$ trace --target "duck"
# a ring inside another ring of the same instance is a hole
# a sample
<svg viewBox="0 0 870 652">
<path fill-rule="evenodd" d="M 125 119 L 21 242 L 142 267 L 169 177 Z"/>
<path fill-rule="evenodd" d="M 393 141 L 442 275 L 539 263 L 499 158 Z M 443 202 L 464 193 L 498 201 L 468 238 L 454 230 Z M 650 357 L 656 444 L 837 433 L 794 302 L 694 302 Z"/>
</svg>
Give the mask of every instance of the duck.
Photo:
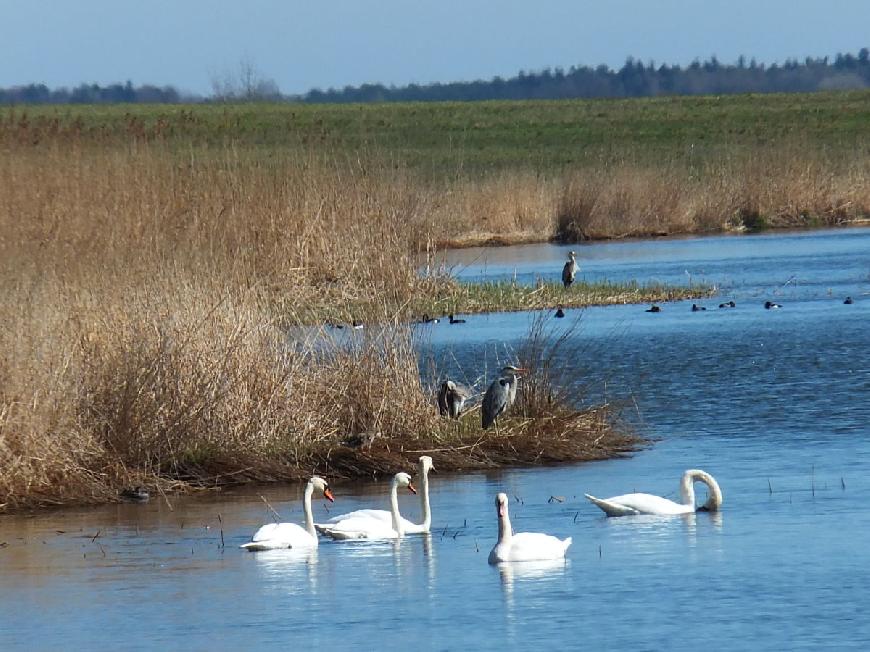
<svg viewBox="0 0 870 652">
<path fill-rule="evenodd" d="M 766 301 L 764 305 L 765 310 L 766 309 L 777 309 L 782 308 L 782 305 L 774 302 L 768 301 Z"/>
<path fill-rule="evenodd" d="M 657 313 L 661 312 L 661 308 L 657 305 L 653 305 L 644 312 L 654 313 Z"/>
<path fill-rule="evenodd" d="M 702 311 L 706 311 L 706 307 L 701 306 L 697 306 L 699 305 L 693 303 L 691 309 L 692 312 Z"/>
<path fill-rule="evenodd" d="M 722 308 L 732 308 L 737 307 L 735 303 L 732 299 L 731 301 L 720 303 L 718 307 L 721 309 Z"/>
<path fill-rule="evenodd" d="M 318 538 L 313 519 L 311 501 L 315 491 L 323 495 L 329 502 L 334 502 L 334 497 L 326 481 L 318 476 L 312 476 L 306 486 L 303 499 L 304 527 L 294 523 L 271 523 L 264 525 L 255 532 L 250 542 L 240 545 L 241 548 L 251 551 L 260 551 L 278 549 L 314 548 L 318 546 Z"/>
<path fill-rule="evenodd" d="M 436 324 L 440 322 L 440 319 L 436 317 L 431 317 L 427 314 L 424 314 L 422 318 L 420 323 L 426 324 L 430 323 L 434 323 Z"/>
<path fill-rule="evenodd" d="M 541 561 L 564 558 L 567 550 L 572 542 L 572 538 L 561 539 L 545 533 L 513 533 L 508 512 L 508 497 L 504 492 L 496 494 L 495 503 L 498 520 L 498 538 L 488 557 L 488 563 L 492 565 L 508 562 L 518 562 Z"/>
<path fill-rule="evenodd" d="M 844 304 L 849 305 L 853 304 L 853 300 L 851 296 L 847 296 L 843 302 Z"/>
<path fill-rule="evenodd" d="M 466 319 L 458 319 L 454 318 L 454 316 L 452 313 L 448 315 L 450 324 L 462 324 L 466 323 Z"/>
<path fill-rule="evenodd" d="M 699 469 L 689 469 L 684 472 L 681 478 L 679 490 L 682 502 L 676 502 L 666 498 L 644 493 L 635 493 L 616 496 L 603 500 L 589 494 L 584 494 L 587 499 L 605 512 L 607 516 L 645 515 L 676 515 L 692 513 L 696 511 L 717 511 L 721 508 L 723 497 L 720 487 L 711 474 Z M 696 507 L 695 500 L 694 483 L 700 481 L 708 486 L 708 500 L 700 507 Z"/>
<path fill-rule="evenodd" d="M 560 306 L 555 313 L 554 317 L 557 318 L 564 318 L 565 314 L 562 308 Z"/>
<path fill-rule="evenodd" d="M 144 486 L 134 486 L 136 487 L 123 489 L 120 493 L 121 498 L 127 501 L 131 502 L 144 503 L 150 501 L 150 493 Z"/>
</svg>

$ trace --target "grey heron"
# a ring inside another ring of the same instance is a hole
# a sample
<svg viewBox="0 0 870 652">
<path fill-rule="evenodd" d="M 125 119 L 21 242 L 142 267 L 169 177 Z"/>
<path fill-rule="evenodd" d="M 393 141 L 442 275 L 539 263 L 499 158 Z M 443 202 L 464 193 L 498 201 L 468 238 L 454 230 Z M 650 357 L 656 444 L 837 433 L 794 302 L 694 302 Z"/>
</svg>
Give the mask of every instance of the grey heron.
<svg viewBox="0 0 870 652">
<path fill-rule="evenodd" d="M 461 415 L 465 402 L 472 395 L 468 388 L 449 379 L 445 379 L 440 386 L 438 394 L 439 415 L 449 417 L 457 420 Z"/>
<path fill-rule="evenodd" d="M 482 427 L 485 429 L 492 425 L 500 415 L 515 403 L 518 379 L 518 373 L 526 370 L 512 365 L 508 365 L 501 369 L 501 376 L 490 385 L 484 396 L 482 404 Z"/>
<path fill-rule="evenodd" d="M 568 255 L 568 260 L 565 264 L 562 271 L 562 281 L 565 288 L 567 288 L 574 282 L 578 268 L 575 257 L 576 255 L 574 251 L 570 251 Z"/>
</svg>

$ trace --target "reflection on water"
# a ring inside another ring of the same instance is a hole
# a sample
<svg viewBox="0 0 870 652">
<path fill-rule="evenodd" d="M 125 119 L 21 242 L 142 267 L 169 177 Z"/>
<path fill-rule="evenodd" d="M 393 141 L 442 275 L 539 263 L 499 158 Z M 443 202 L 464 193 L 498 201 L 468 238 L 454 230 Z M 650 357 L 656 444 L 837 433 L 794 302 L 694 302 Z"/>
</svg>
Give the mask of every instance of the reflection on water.
<svg viewBox="0 0 870 652">
<path fill-rule="evenodd" d="M 582 358 L 560 360 L 580 388 L 606 387 L 607 400 L 624 401 L 634 408 L 625 416 L 656 443 L 633 457 L 591 464 L 432 477 L 433 533 L 394 541 L 323 542 L 315 552 L 237 550 L 270 515 L 260 494 L 289 522 L 301 522 L 302 485 L 243 489 L 128 505 L 54 511 L 0 518 L 0 650 L 109 648 L 140 649 L 285 649 L 290 647 L 370 649 L 533 649 L 582 646 L 589 649 L 866 649 L 870 641 L 870 622 L 859 613 L 870 579 L 870 441 L 868 437 L 870 377 L 870 231 L 848 231 L 584 246 L 579 249 L 582 274 L 649 279 L 701 278 L 714 281 L 738 308 L 690 313 L 691 302 L 668 304 L 654 317 L 631 305 L 587 310 L 577 336 L 585 346 Z M 672 497 L 676 481 L 687 467 L 712 472 L 724 491 L 723 512 L 674 517 L 607 517 L 583 498 L 584 491 L 606 496 L 640 490 Z M 466 327 L 428 327 L 435 354 L 461 362 L 476 376 L 493 345 L 516 346 L 527 330 L 527 314 L 472 316 Z M 510 513 L 517 529 L 574 537 L 565 563 L 490 567 L 486 557 L 497 536 L 491 500 L 499 490 L 515 497 Z M 565 257 L 560 247 L 550 254 L 522 252 L 525 260 L 511 260 L 512 249 L 494 251 L 485 274 L 542 274 Z M 385 504 L 384 483 L 334 484 L 340 512 Z M 402 512 L 417 521 L 418 501 L 401 495 Z M 785 306 L 774 313 L 760 307 L 767 296 Z M 315 520 L 321 523 L 331 515 L 316 501 Z M 855 305 L 843 306 L 840 294 L 855 297 Z M 563 503 L 547 502 L 552 494 L 566 497 Z"/>
</svg>

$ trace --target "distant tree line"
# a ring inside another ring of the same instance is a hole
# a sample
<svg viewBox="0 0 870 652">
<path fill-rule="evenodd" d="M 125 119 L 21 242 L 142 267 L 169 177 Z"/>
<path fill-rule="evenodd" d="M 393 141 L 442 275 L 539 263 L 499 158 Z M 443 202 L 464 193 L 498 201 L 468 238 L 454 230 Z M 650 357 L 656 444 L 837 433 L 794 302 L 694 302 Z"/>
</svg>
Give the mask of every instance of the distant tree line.
<svg viewBox="0 0 870 652">
<path fill-rule="evenodd" d="M 134 86 L 128 81 L 124 84 L 117 83 L 104 86 L 93 84 L 82 84 L 73 88 L 64 88 L 50 89 L 44 84 L 32 84 L 4 89 L 0 87 L 0 104 L 68 104 L 131 103 L 176 103 L 182 101 L 180 93 L 171 86 L 160 87 L 149 85 Z"/>
<path fill-rule="evenodd" d="M 489 81 L 458 82 L 388 87 L 378 84 L 368 84 L 340 89 L 312 90 L 302 98 L 308 102 L 455 101 L 524 99 L 611 98 L 674 95 L 722 94 L 735 93 L 810 92 L 820 90 L 870 88 L 870 51 L 863 47 L 857 55 L 839 54 L 832 60 L 828 57 L 804 59 L 803 63 L 790 58 L 781 65 L 775 64 L 767 66 L 741 56 L 734 64 L 724 65 L 715 56 L 704 62 L 697 60 L 685 67 L 644 63 L 630 57 L 618 71 L 601 64 L 596 67 L 574 66 L 566 70 L 558 68 L 531 73 L 521 72 L 515 77 L 507 79 L 496 77 Z"/>
<path fill-rule="evenodd" d="M 135 103 L 170 103 L 197 101 L 301 101 L 315 103 L 414 101 L 465 101 L 507 99 L 551 99 L 744 93 L 797 92 L 865 88 L 870 87 L 870 50 L 863 48 L 856 54 L 838 54 L 834 57 L 806 58 L 803 62 L 789 58 L 782 64 L 766 65 L 741 56 L 734 64 L 722 64 L 715 56 L 705 61 L 696 60 L 687 66 L 645 63 L 630 57 L 618 71 L 603 65 L 595 67 L 573 66 L 567 70 L 558 68 L 529 73 L 521 70 L 516 77 L 466 82 L 436 83 L 423 85 L 389 86 L 374 84 L 324 90 L 314 89 L 301 96 L 283 96 L 273 80 L 260 78 L 251 64 L 243 62 L 238 77 L 231 75 L 211 80 L 214 94 L 209 98 L 183 95 L 173 87 L 146 85 L 134 87 L 131 82 L 107 85 L 83 84 L 74 88 L 49 89 L 44 83 L 0 89 L 0 104 Z"/>
</svg>

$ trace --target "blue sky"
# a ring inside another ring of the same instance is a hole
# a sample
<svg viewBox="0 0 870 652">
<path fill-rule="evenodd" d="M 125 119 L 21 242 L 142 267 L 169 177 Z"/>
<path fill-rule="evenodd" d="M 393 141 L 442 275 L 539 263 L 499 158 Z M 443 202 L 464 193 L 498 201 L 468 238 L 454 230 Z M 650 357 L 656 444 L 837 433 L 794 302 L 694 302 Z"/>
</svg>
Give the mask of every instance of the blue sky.
<svg viewBox="0 0 870 652">
<path fill-rule="evenodd" d="M 242 61 L 250 62 L 262 78 L 273 79 L 284 93 L 373 82 L 397 85 L 513 76 L 519 71 L 578 64 L 620 66 L 630 54 L 640 60 L 683 64 L 713 55 L 732 63 L 740 53 L 769 64 L 793 57 L 834 55 L 870 46 L 870 3 L 866 0 L 706 0 L 586 1 L 450 0 L 426 1 L 279 0 L 0 0 L 0 87 L 36 82 L 52 87 L 131 80 L 135 83 L 169 84 L 194 93 L 210 94 L 212 79 L 236 74 Z"/>
</svg>

